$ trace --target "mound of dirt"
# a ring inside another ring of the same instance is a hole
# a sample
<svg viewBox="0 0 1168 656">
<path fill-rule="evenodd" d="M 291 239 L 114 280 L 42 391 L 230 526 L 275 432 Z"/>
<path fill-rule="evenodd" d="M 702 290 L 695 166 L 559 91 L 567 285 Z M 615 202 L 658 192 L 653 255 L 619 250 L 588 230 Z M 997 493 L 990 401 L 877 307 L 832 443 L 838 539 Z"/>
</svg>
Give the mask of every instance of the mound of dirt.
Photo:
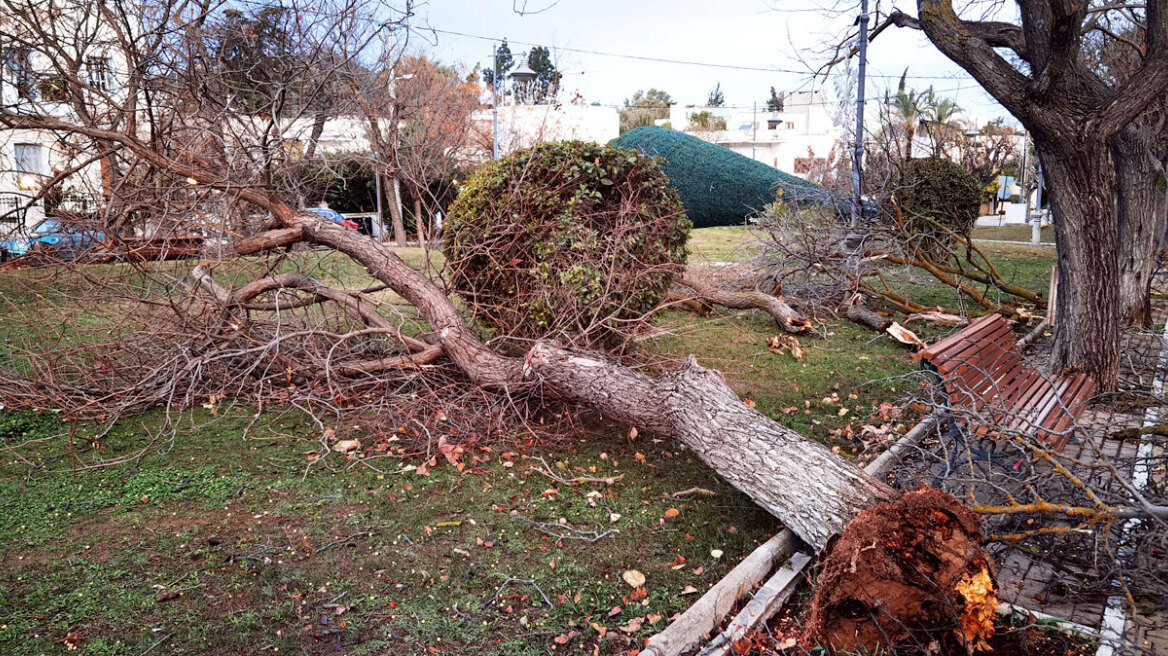
<svg viewBox="0 0 1168 656">
<path fill-rule="evenodd" d="M 805 623 L 806 641 L 839 652 L 879 653 L 878 649 L 909 643 L 926 646 L 933 641 L 966 641 L 977 647 L 992 634 L 993 608 L 997 606 L 992 560 L 982 548 L 981 520 L 953 497 L 923 486 L 906 494 L 898 501 L 881 504 L 856 516 L 836 541 L 827 546 L 822 555 L 822 569 Z"/>
</svg>

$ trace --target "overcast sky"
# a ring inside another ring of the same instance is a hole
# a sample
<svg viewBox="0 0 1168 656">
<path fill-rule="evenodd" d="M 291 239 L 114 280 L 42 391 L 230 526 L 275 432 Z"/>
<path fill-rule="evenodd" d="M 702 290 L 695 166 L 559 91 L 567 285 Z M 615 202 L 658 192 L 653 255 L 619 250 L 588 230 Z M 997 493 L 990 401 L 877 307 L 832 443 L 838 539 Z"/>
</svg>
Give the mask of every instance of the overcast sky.
<svg viewBox="0 0 1168 656">
<path fill-rule="evenodd" d="M 778 90 L 808 89 L 825 83 L 810 76 L 809 69 L 830 58 L 824 48 L 846 30 L 859 14 L 857 0 L 838 3 L 846 12 L 828 10 L 836 4 L 830 0 L 527 0 L 527 15 L 515 11 L 525 0 L 431 0 L 418 8 L 410 50 L 427 52 L 445 63 L 489 65 L 492 39 L 507 38 L 515 55 L 535 44 L 549 46 L 563 75 L 561 99 L 570 99 L 577 91 L 589 102 L 618 105 L 639 89 L 654 87 L 667 91 L 680 104 L 704 104 L 711 89 L 720 81 L 727 105 L 750 107 L 753 102 L 764 103 L 773 84 Z M 868 97 L 882 99 L 886 88 L 894 88 L 901 73 L 908 66 L 911 86 L 920 89 L 933 86 L 940 95 L 954 98 L 964 110 L 987 120 L 1009 114 L 982 91 L 964 72 L 935 50 L 917 31 L 890 28 L 870 46 Z M 657 58 L 674 62 L 648 61 L 631 57 Z M 679 62 L 696 62 L 713 66 L 699 66 Z"/>
</svg>

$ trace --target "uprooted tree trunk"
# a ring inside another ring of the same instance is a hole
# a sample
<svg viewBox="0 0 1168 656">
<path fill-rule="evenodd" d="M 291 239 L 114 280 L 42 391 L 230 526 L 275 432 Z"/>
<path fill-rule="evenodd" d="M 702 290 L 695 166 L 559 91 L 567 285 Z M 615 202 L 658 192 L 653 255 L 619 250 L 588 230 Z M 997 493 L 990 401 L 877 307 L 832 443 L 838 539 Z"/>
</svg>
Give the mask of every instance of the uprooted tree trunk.
<svg viewBox="0 0 1168 656">
<path fill-rule="evenodd" d="M 771 420 L 743 403 L 717 372 L 702 368 L 691 359 L 679 370 L 654 379 L 626 367 L 586 355 L 566 351 L 548 343 L 539 343 L 523 358 L 509 358 L 492 351 L 476 338 L 458 310 L 436 286 L 380 244 L 337 226 L 284 210 L 280 219 L 289 227 L 302 229 L 304 239 L 333 247 L 362 263 L 372 275 L 416 307 L 429 324 L 447 356 L 477 384 L 490 387 L 521 388 L 540 386 L 544 393 L 593 408 L 608 417 L 657 434 L 678 439 L 727 480 L 781 520 L 806 542 L 819 549 L 861 510 L 899 496 L 893 489 L 869 476 L 819 444 Z"/>
<path fill-rule="evenodd" d="M 980 573 L 992 578 L 992 560 L 981 549 L 980 523 L 952 497 L 937 492 L 901 499 L 901 494 L 813 441 L 775 422 L 743 402 L 717 372 L 700 367 L 691 356 L 679 370 L 653 378 L 617 364 L 540 342 L 521 359 L 497 355 L 474 337 L 463 318 L 442 291 L 378 243 L 317 219 L 281 211 L 284 224 L 303 230 L 304 238 L 334 247 L 366 266 L 372 275 L 414 305 L 432 326 L 437 345 L 478 384 L 513 389 L 536 385 L 549 395 L 590 407 L 606 416 L 650 432 L 679 440 L 727 481 L 778 517 L 791 531 L 819 550 L 857 517 L 879 516 L 884 551 L 896 559 L 911 548 L 917 571 L 915 585 L 874 587 L 874 574 L 891 575 L 854 566 L 868 546 L 846 547 L 857 540 L 848 531 L 828 553 L 824 571 L 834 573 L 832 589 L 869 592 L 863 608 L 880 610 L 892 623 L 922 628 L 953 621 L 966 607 L 957 585 Z M 815 639 L 831 648 L 840 638 L 836 620 L 851 607 L 825 599 L 815 625 Z M 905 635 L 886 631 L 879 635 L 860 634 L 849 646 L 870 649 L 893 644 Z M 912 512 L 879 510 L 904 506 Z"/>
<path fill-rule="evenodd" d="M 794 533 L 818 550 L 863 510 L 896 499 L 900 494 L 819 444 L 775 422 L 743 403 L 717 372 L 699 367 L 692 359 L 678 371 L 654 378 L 623 366 L 540 342 L 521 359 L 500 355 L 482 343 L 444 292 L 379 242 L 314 215 L 298 213 L 259 190 L 235 186 L 204 169 L 169 158 L 129 135 L 89 127 L 81 129 L 95 138 L 110 137 L 125 144 L 136 156 L 176 175 L 196 179 L 219 188 L 231 188 L 241 199 L 270 211 L 275 218 L 270 231 L 236 244 L 240 255 L 305 241 L 328 245 L 363 265 L 369 274 L 412 305 L 430 328 L 420 352 L 405 357 L 431 358 L 441 351 L 477 385 L 512 391 L 537 391 L 585 405 L 607 416 L 683 443 L 720 475 L 782 521 Z M 212 298 L 227 306 L 248 304 L 247 294 L 209 286 Z M 291 285 L 322 294 L 326 291 L 309 287 L 307 280 L 274 278 L 257 286 Z M 75 127 L 52 117 L 36 117 L 38 127 Z M 352 305 L 338 296 L 341 305 Z"/>
</svg>

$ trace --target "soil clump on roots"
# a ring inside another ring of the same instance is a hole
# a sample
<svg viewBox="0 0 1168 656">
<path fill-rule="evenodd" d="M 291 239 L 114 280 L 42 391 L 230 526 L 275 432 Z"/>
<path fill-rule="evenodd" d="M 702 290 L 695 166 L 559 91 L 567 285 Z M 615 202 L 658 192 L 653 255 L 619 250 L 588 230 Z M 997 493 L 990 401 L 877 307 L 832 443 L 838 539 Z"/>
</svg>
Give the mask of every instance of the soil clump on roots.
<svg viewBox="0 0 1168 656">
<path fill-rule="evenodd" d="M 928 645 L 935 641 L 957 647 L 964 654 L 964 644 L 974 649 L 987 648 L 985 640 L 993 635 L 994 611 L 997 605 L 992 559 L 982 548 L 981 520 L 954 498 L 941 492 L 924 487 L 906 493 L 900 500 L 880 504 L 857 515 L 838 538 L 823 550 L 821 572 L 805 623 L 805 640 L 838 653 L 879 653 L 903 644 Z"/>
</svg>

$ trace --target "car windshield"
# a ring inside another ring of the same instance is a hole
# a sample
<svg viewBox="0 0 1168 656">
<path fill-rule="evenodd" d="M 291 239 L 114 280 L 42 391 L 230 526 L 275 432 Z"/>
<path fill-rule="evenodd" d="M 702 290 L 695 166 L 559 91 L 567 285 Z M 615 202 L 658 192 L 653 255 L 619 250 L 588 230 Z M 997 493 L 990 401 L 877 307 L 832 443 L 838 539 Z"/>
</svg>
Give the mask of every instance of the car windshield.
<svg viewBox="0 0 1168 656">
<path fill-rule="evenodd" d="M 33 230 L 33 234 L 40 235 L 47 235 L 61 232 L 62 227 L 59 221 L 54 219 L 46 219 L 38 224 Z"/>
</svg>

